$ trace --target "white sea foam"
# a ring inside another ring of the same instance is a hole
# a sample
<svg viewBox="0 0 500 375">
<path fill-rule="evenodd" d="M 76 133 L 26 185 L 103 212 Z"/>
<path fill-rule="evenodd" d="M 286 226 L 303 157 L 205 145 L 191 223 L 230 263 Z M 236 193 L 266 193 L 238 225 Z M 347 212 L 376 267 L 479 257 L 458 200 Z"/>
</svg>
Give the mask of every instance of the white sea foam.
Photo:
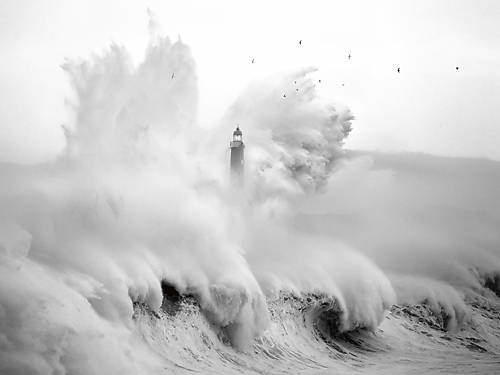
<svg viewBox="0 0 500 375">
<path fill-rule="evenodd" d="M 308 69 L 258 82 L 245 90 L 222 118 L 218 129 L 202 130 L 197 127 L 197 93 L 195 64 L 187 44 L 152 34 L 145 58 L 139 66 L 133 66 L 124 47 L 112 45 L 107 52 L 86 61 L 66 61 L 63 66 L 73 84 L 72 117 L 64 127 L 67 143 L 64 153 L 52 163 L 31 166 L 1 165 L 0 207 L 0 354 L 3 373 L 152 373 L 174 360 L 153 345 L 162 345 L 162 335 L 179 334 L 166 326 L 176 323 L 166 318 L 156 323 L 133 320 L 133 301 L 159 312 L 162 300 L 161 280 L 166 280 L 182 294 L 193 295 L 199 306 L 199 315 L 183 318 L 184 325 L 195 324 L 218 350 L 225 350 L 213 332 L 222 331 L 237 349 L 247 352 L 253 345 L 267 352 L 266 340 L 273 342 L 285 326 L 303 333 L 293 322 L 277 327 L 275 299 L 285 292 L 295 296 L 322 295 L 340 310 L 338 328 L 343 333 L 359 328 L 376 329 L 393 303 L 428 303 L 436 310 L 445 309 L 455 330 L 471 316 L 462 296 L 469 290 L 484 291 L 478 275 L 499 272 L 498 203 L 499 165 L 478 160 L 476 169 L 451 167 L 455 161 L 440 160 L 437 167 L 391 156 L 380 166 L 372 164 L 376 157 L 347 154 L 341 148 L 350 131 L 353 117 L 349 110 L 318 97 Z M 228 186 L 226 139 L 237 122 L 242 127 L 247 145 L 245 188 L 237 191 Z M 295 81 L 300 90 L 284 98 L 281 92 Z M 242 361 L 235 351 L 222 362 Z M 200 346 L 185 338 L 184 346 Z"/>
</svg>

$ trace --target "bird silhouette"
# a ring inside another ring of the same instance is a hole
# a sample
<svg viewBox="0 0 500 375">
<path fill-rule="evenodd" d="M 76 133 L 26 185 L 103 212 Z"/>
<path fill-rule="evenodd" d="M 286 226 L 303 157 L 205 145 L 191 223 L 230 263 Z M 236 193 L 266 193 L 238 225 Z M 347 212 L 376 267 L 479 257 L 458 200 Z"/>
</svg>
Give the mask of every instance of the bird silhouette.
<svg viewBox="0 0 500 375">
<path fill-rule="evenodd" d="M 176 73 L 172 73 L 171 78 L 172 80 L 174 78 L 175 74 Z"/>
<path fill-rule="evenodd" d="M 459 67 L 457 65 L 456 67 L 456 71 L 458 72 L 459 71 Z"/>
<path fill-rule="evenodd" d="M 286 94 L 283 94 L 283 98 L 286 98 Z"/>
<path fill-rule="evenodd" d="M 400 73 L 400 67 L 398 67 L 397 70 L 398 73 Z"/>
<path fill-rule="evenodd" d="M 299 46 L 303 45 L 302 44 L 302 40 L 299 40 Z"/>
<path fill-rule="evenodd" d="M 254 64 L 255 62 L 255 58 L 252 58 L 251 63 Z"/>
<path fill-rule="evenodd" d="M 351 58 L 351 54 L 349 52 L 348 57 L 349 61 Z"/>
</svg>

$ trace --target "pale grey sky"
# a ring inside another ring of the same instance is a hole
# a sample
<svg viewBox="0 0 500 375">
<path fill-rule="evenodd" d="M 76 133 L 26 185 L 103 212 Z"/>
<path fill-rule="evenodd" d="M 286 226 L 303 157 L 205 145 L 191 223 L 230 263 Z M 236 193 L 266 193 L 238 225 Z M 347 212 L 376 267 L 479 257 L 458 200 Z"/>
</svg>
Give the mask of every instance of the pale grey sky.
<svg viewBox="0 0 500 375">
<path fill-rule="evenodd" d="M 214 125 L 237 95 L 251 80 L 268 76 L 274 73 L 312 65 L 320 68 L 317 74 L 322 80 L 322 94 L 351 108 L 356 117 L 353 134 L 347 144 L 349 148 L 391 151 L 419 151 L 443 155 L 487 157 L 500 160 L 500 19 L 500 0 L 346 1 L 135 1 L 1 0 L 0 5 L 0 160 L 29 162 L 54 157 L 64 145 L 60 125 L 69 119 L 63 100 L 70 94 L 66 76 L 59 66 L 66 57 L 83 57 L 101 51 L 113 41 L 127 46 L 136 62 L 140 60 L 147 42 L 147 7 L 154 12 L 165 33 L 176 40 L 178 33 L 191 46 L 198 65 L 201 105 L 199 118 L 203 126 Z M 303 48 L 297 48 L 298 39 L 303 39 Z M 397 65 L 401 66 L 401 75 L 394 72 Z M 345 58 L 349 51 L 352 55 L 351 63 Z M 249 64 L 251 56 L 256 58 L 256 64 Z"/>
</svg>

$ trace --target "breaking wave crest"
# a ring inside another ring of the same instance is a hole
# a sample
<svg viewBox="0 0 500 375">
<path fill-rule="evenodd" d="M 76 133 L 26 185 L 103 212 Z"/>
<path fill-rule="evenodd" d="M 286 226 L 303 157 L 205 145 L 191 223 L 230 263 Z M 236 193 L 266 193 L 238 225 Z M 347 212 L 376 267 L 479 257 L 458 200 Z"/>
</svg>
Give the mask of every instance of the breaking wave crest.
<svg viewBox="0 0 500 375">
<path fill-rule="evenodd" d="M 285 373 L 292 368 L 299 373 L 315 373 L 335 369 L 341 372 L 374 368 L 381 357 L 392 357 L 406 339 L 415 340 L 412 356 L 418 357 L 421 351 L 449 350 L 451 356 L 496 355 L 498 340 L 491 340 L 486 331 L 476 323 L 468 322 L 466 328 L 454 335 L 447 334 L 447 315 L 443 310 L 439 313 L 426 303 L 414 305 L 394 305 L 388 313 L 382 329 L 371 330 L 361 326 L 349 331 L 342 331 L 343 311 L 335 297 L 324 294 L 309 293 L 303 294 L 283 292 L 266 300 L 270 316 L 269 328 L 249 346 L 242 350 L 234 350 L 226 326 L 216 325 L 202 308 L 195 296 L 181 295 L 170 284 L 160 312 L 152 312 L 146 305 L 136 304 L 134 316 L 137 329 L 143 339 L 168 362 L 167 369 L 175 373 L 202 372 L 232 373 L 236 371 L 250 371 L 260 373 Z M 483 305 L 477 300 L 474 306 L 483 314 L 490 314 L 486 321 L 491 327 L 500 316 L 498 307 Z M 494 368 L 496 361 L 486 360 L 482 367 L 484 372 Z M 398 335 L 391 337 L 393 330 L 399 330 Z M 394 359 L 397 367 L 396 355 Z"/>
<path fill-rule="evenodd" d="M 1 373 L 110 373 L 130 374 L 171 372 L 235 373 L 248 370 L 263 373 L 308 372 L 384 368 L 384 354 L 397 358 L 405 347 L 413 364 L 437 353 L 463 358 L 473 350 L 481 365 L 490 366 L 498 349 L 498 291 L 500 264 L 498 231 L 500 166 L 496 162 L 447 160 L 422 156 L 363 154 L 344 151 L 342 144 L 351 131 L 353 116 L 347 108 L 319 96 L 308 68 L 252 85 L 239 96 L 215 129 L 199 129 L 196 67 L 188 45 L 153 34 L 143 62 L 134 67 L 124 47 L 113 45 L 107 52 L 87 60 L 67 60 L 63 66 L 73 84 L 72 117 L 64 127 L 67 147 L 57 160 L 41 165 L 23 166 L 0 163 L 0 367 Z M 235 190 L 228 182 L 227 136 L 239 122 L 247 144 L 245 188 Z M 280 96 L 284 85 L 300 85 L 301 90 L 286 101 Z"/>
</svg>

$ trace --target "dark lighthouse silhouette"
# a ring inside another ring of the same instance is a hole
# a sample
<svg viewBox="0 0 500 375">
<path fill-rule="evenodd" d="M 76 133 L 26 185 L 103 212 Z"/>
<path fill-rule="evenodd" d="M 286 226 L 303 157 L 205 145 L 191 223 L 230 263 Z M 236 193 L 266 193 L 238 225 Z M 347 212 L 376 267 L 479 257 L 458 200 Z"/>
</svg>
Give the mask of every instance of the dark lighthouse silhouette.
<svg viewBox="0 0 500 375">
<path fill-rule="evenodd" d="M 244 169 L 244 150 L 245 146 L 242 140 L 242 132 L 238 125 L 233 134 L 233 138 L 230 144 L 231 153 L 230 162 L 230 166 L 231 180 L 233 184 L 238 186 L 242 185 L 243 181 Z"/>
</svg>

